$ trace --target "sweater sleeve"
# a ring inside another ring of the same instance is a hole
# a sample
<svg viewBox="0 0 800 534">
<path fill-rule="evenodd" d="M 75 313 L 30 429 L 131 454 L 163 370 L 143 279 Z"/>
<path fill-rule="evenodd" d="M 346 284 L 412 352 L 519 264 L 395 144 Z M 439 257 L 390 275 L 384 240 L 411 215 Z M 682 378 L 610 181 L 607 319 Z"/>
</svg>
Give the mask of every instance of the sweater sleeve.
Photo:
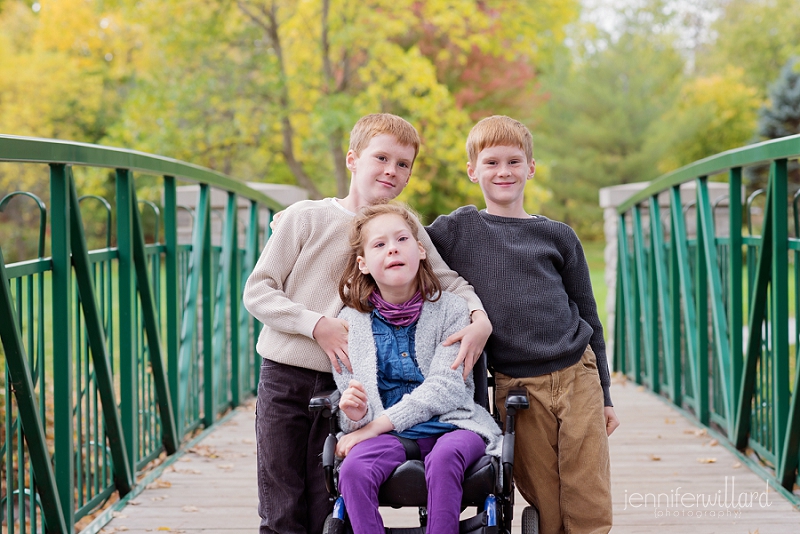
<svg viewBox="0 0 800 534">
<path fill-rule="evenodd" d="M 590 344 L 597 358 L 597 365 L 604 396 L 604 406 L 613 406 L 610 394 L 610 375 L 604 339 L 603 326 L 599 319 L 596 302 L 592 288 L 588 264 L 580 240 L 571 228 L 567 227 L 570 235 L 568 240 L 570 244 L 565 253 L 565 262 L 562 273 L 562 278 L 567 295 L 577 306 L 581 318 L 591 326 L 593 333 L 590 339 Z"/>
<path fill-rule="evenodd" d="M 424 381 L 410 393 L 406 395 L 395 405 L 384 411 L 393 424 L 396 431 L 403 431 L 416 424 L 427 421 L 434 417 L 453 411 L 472 401 L 472 397 L 462 376 L 462 368 L 454 370 L 450 367 L 457 354 L 460 343 L 445 347 L 442 343 L 450 335 L 467 326 L 469 319 L 465 304 L 461 299 L 451 299 L 438 309 L 442 315 L 438 319 L 441 326 L 438 330 L 439 339 L 426 339 L 418 334 L 416 347 L 420 368 L 424 375 Z M 430 365 L 426 366 L 423 361 L 425 350 L 423 343 L 435 344 Z"/>
<path fill-rule="evenodd" d="M 340 428 L 345 434 L 355 431 L 371 422 L 375 417 L 375 410 L 373 407 L 373 402 L 381 403 L 379 396 L 373 399 L 377 391 L 370 394 L 371 384 L 363 376 L 361 380 L 367 390 L 367 411 L 365 415 L 361 420 L 355 421 L 351 420 L 341 409 L 338 413 L 339 417 Z M 341 364 L 342 373 L 332 372 L 338 391 L 342 394 L 349 386 L 350 381 L 355 378 L 355 374 Z M 359 313 L 355 310 L 351 308 L 344 308 L 337 316 L 347 321 L 351 326 L 350 335 L 356 332 L 359 328 L 364 326 L 363 322 L 359 320 Z M 357 343 L 352 343 L 351 348 L 350 356 L 353 357 L 361 345 Z M 355 370 L 359 369 L 359 363 L 363 368 L 364 360 L 357 362 L 352 362 L 355 366 Z M 357 354 L 361 358 L 367 358 L 368 354 Z M 371 336 L 371 331 L 361 333 Z"/>
<path fill-rule="evenodd" d="M 446 263 L 450 261 L 450 255 L 455 239 L 457 228 L 452 214 L 450 215 L 441 215 L 437 217 L 431 225 L 425 227 L 426 232 L 442 258 Z"/>
<path fill-rule="evenodd" d="M 463 278 L 449 267 L 438 251 L 427 232 L 418 221 L 419 226 L 419 239 L 426 251 L 430 264 L 441 283 L 443 290 L 451 292 L 463 298 L 467 303 L 470 312 L 478 310 L 485 312 L 484 306 L 471 285 Z"/>
<path fill-rule="evenodd" d="M 285 211 L 280 224 L 268 241 L 256 265 L 247 280 L 243 294 L 243 304 L 248 311 L 262 323 L 276 330 L 292 334 L 300 334 L 313 339 L 313 331 L 322 314 L 310 310 L 302 304 L 292 301 L 284 291 L 284 283 L 296 264 L 303 245 L 308 239 L 308 229 L 300 211 L 289 208 Z"/>
</svg>

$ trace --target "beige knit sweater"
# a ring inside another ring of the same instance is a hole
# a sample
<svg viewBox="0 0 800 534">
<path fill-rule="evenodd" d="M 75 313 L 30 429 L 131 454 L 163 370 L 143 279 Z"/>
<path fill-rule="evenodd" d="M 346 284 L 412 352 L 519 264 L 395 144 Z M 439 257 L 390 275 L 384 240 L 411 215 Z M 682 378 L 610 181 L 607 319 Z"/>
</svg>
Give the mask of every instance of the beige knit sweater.
<svg viewBox="0 0 800 534">
<path fill-rule="evenodd" d="M 313 338 L 313 331 L 321 316 L 336 317 L 344 305 L 338 295 L 338 284 L 348 252 L 347 237 L 350 223 L 354 215 L 331 198 L 322 200 L 298 202 L 287 208 L 246 283 L 243 298 L 246 309 L 264 325 L 257 342 L 257 351 L 263 357 L 277 362 L 329 373 L 332 365 L 327 356 Z M 470 311 L 483 310 L 483 306 L 470 285 L 446 266 L 420 224 L 420 240 L 427 251 L 429 259 L 445 290 L 455 293 L 466 300 Z"/>
</svg>

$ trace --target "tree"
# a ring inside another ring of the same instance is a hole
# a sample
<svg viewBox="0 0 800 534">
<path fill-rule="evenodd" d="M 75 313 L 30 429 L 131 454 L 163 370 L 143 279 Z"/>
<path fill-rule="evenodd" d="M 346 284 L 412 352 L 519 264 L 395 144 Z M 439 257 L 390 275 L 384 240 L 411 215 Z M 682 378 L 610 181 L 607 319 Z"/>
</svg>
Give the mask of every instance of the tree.
<svg viewBox="0 0 800 534">
<path fill-rule="evenodd" d="M 616 36 L 601 31 L 577 42 L 581 45 L 570 64 L 565 60 L 563 69 L 548 78 L 544 85 L 548 101 L 542 108 L 534 135 L 538 141 L 538 161 L 547 166 L 536 173 L 553 194 L 543 207 L 543 214 L 568 223 L 586 240 L 603 236 L 603 216 L 598 204 L 598 189 L 605 186 L 652 180 L 660 174 L 656 164 L 667 149 L 658 139 L 661 118 L 673 105 L 683 79 L 684 60 L 675 49 L 673 36 L 670 32 L 658 33 L 653 28 L 664 27 L 660 5 L 645 9 L 628 11 Z M 547 170 L 545 177 L 540 175 L 541 170 Z"/>
<path fill-rule="evenodd" d="M 769 83 L 776 78 L 781 68 L 791 57 L 800 55 L 800 42 L 797 38 L 800 33 L 800 12 L 797 8 L 797 0 L 719 0 L 723 8 L 723 14 L 711 28 L 718 37 L 703 59 L 699 60 L 705 72 L 720 72 L 728 65 L 734 65 L 744 70 L 746 84 L 759 89 L 759 96 L 764 96 Z"/>
<path fill-rule="evenodd" d="M 800 58 L 791 58 L 783 67 L 779 77 L 769 88 L 769 105 L 762 106 L 759 111 L 758 135 L 765 139 L 774 139 L 800 133 Z"/>
<path fill-rule="evenodd" d="M 769 88 L 769 104 L 762 106 L 759 110 L 759 115 L 757 135 L 763 139 L 772 139 L 789 136 L 800 133 L 800 58 L 791 58 L 783 67 L 779 77 Z M 800 172 L 797 161 L 791 160 L 788 166 L 788 181 L 790 190 L 795 191 L 800 187 Z M 746 175 L 751 182 L 761 187 L 765 187 L 768 171 L 764 168 L 756 168 L 749 171 Z"/>
<path fill-rule="evenodd" d="M 118 118 L 131 65 L 128 59 L 140 40 L 136 29 L 121 22 L 116 12 L 101 5 L 80 0 L 64 0 L 33 5 L 29 2 L 6 0 L 0 12 L 0 131 L 11 134 L 55 138 L 95 143 L 103 139 L 110 127 Z M 15 247 L 8 261 L 36 257 L 38 213 L 22 200 L 14 200 L 0 218 L 0 244 Z M 32 192 L 47 202 L 49 195 L 46 167 L 7 164 L 0 167 L 0 197 L 19 189 Z M 103 193 L 107 182 L 105 172 L 76 172 L 84 193 Z"/>
<path fill-rule="evenodd" d="M 669 148 L 659 162 L 658 168 L 660 173 L 665 173 L 714 154 L 745 145 L 750 141 L 756 121 L 756 115 L 761 101 L 757 89 L 749 86 L 744 82 L 745 74 L 741 68 L 728 67 L 722 73 L 690 79 L 682 87 L 675 106 L 667 111 L 661 119 L 659 142 Z"/>
<path fill-rule="evenodd" d="M 576 16 L 576 1 L 522 1 L 370 0 L 355 4 L 332 0 L 240 0 L 230 3 L 207 0 L 184 0 L 167 3 L 143 0 L 130 7 L 127 15 L 149 30 L 150 38 L 140 53 L 147 68 L 138 74 L 119 125 L 113 129 L 110 142 L 168 154 L 242 175 L 302 185 L 315 197 L 346 194 L 350 177 L 343 163 L 350 128 L 362 114 L 380 111 L 396 113 L 410 120 L 420 131 L 424 145 L 403 198 L 429 218 L 467 202 L 478 202 L 481 193 L 464 177 L 464 141 L 472 121 L 490 112 L 527 113 L 536 101 L 534 75 L 538 64 L 547 65 L 564 35 L 563 27 Z"/>
</svg>

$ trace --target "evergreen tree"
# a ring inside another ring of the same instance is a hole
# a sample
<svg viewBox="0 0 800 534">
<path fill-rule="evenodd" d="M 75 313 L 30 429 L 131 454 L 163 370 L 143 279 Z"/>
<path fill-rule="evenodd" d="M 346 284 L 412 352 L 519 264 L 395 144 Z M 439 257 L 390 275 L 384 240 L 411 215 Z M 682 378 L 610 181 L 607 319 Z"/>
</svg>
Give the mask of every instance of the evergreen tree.
<svg viewBox="0 0 800 534">
<path fill-rule="evenodd" d="M 792 135 L 800 133 L 800 57 L 793 57 L 785 64 L 776 82 L 770 86 L 769 92 L 770 100 L 769 106 L 762 106 L 759 112 L 758 135 L 766 139 L 773 139 Z"/>
</svg>

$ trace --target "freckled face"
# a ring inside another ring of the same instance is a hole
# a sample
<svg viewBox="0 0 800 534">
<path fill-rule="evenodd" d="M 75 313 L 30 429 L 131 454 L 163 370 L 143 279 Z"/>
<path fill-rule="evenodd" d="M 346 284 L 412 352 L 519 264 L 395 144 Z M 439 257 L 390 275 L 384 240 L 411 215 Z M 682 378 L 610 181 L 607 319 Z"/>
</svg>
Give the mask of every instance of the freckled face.
<svg viewBox="0 0 800 534">
<path fill-rule="evenodd" d="M 352 174 L 351 194 L 355 193 L 356 206 L 373 204 L 382 199 L 393 199 L 398 195 L 409 181 L 414 160 L 415 152 L 413 147 L 400 144 L 394 135 L 382 134 L 372 138 L 367 147 L 358 154 L 350 150 L 346 157 L 347 166 Z"/>
<path fill-rule="evenodd" d="M 471 181 L 480 185 L 490 212 L 495 211 L 505 212 L 514 207 L 522 208 L 525 184 L 533 175 L 535 171 L 535 164 L 534 160 L 528 161 L 524 152 L 520 147 L 502 145 L 489 147 L 480 151 L 474 164 L 470 161 L 467 165 L 468 174 Z"/>
<path fill-rule="evenodd" d="M 416 278 L 421 260 L 426 257 L 426 252 L 421 243 L 414 239 L 414 235 L 403 218 L 394 214 L 385 214 L 374 218 L 364 226 L 364 252 L 357 259 L 361 273 L 371 274 L 379 288 L 384 299 L 394 303 L 403 303 L 410 299 L 417 290 Z"/>
</svg>

